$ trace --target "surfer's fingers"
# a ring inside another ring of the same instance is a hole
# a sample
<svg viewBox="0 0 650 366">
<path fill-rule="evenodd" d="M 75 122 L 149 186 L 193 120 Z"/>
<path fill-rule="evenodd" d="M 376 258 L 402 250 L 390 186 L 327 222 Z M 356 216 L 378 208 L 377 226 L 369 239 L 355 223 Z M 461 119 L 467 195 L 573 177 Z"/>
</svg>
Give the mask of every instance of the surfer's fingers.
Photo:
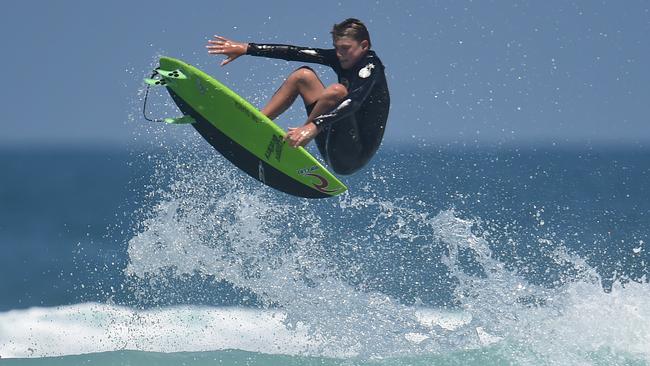
<svg viewBox="0 0 650 366">
<path fill-rule="evenodd" d="M 216 43 L 229 43 L 233 42 L 231 40 L 221 36 L 216 35 L 213 37 L 217 40 L 208 40 Z"/>
<path fill-rule="evenodd" d="M 296 141 L 296 136 L 294 132 L 296 128 L 289 128 L 287 133 L 284 138 L 284 140 L 288 142 L 289 146 L 295 147 Z"/>
<path fill-rule="evenodd" d="M 224 49 L 224 45 L 212 43 L 205 46 L 209 53 L 223 53 Z"/>
<path fill-rule="evenodd" d="M 219 45 L 226 45 L 231 43 L 233 43 L 229 41 L 217 40 L 208 40 L 208 44 Z"/>
<path fill-rule="evenodd" d="M 223 62 L 222 60 L 221 66 L 224 66 L 231 62 L 235 60 L 238 56 L 228 56 Z"/>
<path fill-rule="evenodd" d="M 289 141 L 289 145 L 294 148 L 296 148 L 302 144 L 304 139 L 302 136 L 296 136 Z"/>
<path fill-rule="evenodd" d="M 297 139 L 293 145 L 294 149 L 295 148 L 306 145 L 306 143 L 309 141 L 304 138 L 300 137 L 302 138 Z"/>
<path fill-rule="evenodd" d="M 233 45 L 238 43 L 223 37 L 214 36 L 218 38 L 217 40 L 209 40 L 209 43 L 211 43 L 224 46 L 227 47 L 232 47 Z"/>
<path fill-rule="evenodd" d="M 291 140 L 294 134 L 294 130 L 297 129 L 293 127 L 289 127 L 288 130 L 288 131 L 284 137 L 284 141 Z"/>
<path fill-rule="evenodd" d="M 217 41 L 209 40 L 208 43 L 209 44 L 205 47 L 217 47 L 221 48 L 232 47 L 234 46 L 232 42 L 228 41 Z"/>
</svg>

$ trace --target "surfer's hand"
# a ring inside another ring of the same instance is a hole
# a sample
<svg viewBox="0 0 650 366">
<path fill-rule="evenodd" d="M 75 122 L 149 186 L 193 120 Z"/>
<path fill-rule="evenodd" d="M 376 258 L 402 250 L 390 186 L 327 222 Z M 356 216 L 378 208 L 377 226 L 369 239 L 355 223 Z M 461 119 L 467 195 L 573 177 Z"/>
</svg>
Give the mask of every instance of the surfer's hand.
<svg viewBox="0 0 650 366">
<path fill-rule="evenodd" d="M 288 141 L 289 145 L 293 147 L 304 146 L 310 142 L 318 133 L 318 129 L 315 124 L 310 122 L 301 127 L 293 128 L 289 128 L 284 140 Z"/>
<path fill-rule="evenodd" d="M 206 45 L 209 54 L 222 54 L 228 57 L 222 61 L 221 66 L 223 66 L 233 61 L 242 55 L 246 54 L 248 47 L 248 43 L 236 42 L 220 36 L 215 35 L 213 40 L 208 40 L 208 45 Z"/>
</svg>

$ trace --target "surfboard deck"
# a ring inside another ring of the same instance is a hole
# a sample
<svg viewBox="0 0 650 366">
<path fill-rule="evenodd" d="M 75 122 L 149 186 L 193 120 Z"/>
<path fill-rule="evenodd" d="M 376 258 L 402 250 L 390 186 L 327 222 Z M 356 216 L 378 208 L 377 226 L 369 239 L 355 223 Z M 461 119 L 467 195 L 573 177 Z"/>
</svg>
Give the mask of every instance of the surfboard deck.
<svg viewBox="0 0 650 366">
<path fill-rule="evenodd" d="M 183 123 L 194 120 L 192 124 L 199 134 L 229 161 L 255 179 L 269 186 L 291 195 L 308 198 L 325 198 L 335 196 L 347 190 L 346 186 L 324 167 L 307 151 L 303 147 L 293 148 L 284 141 L 285 132 L 256 108 L 220 82 L 195 67 L 174 58 L 161 57 L 158 72 L 161 78 L 157 80 L 147 79 L 146 83 L 161 85 L 165 87 L 178 107 L 184 115 L 184 119 L 177 119 Z"/>
</svg>

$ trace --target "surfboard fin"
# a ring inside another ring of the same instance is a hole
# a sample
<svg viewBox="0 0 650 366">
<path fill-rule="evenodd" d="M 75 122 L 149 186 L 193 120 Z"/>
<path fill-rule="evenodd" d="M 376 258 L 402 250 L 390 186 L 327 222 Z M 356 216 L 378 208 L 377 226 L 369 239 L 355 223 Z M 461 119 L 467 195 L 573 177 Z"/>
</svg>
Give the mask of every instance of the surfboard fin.
<svg viewBox="0 0 650 366">
<path fill-rule="evenodd" d="M 192 117 L 188 115 L 184 115 L 184 116 L 176 118 L 165 118 L 163 121 L 168 124 L 192 124 L 196 122 L 196 120 Z"/>
<path fill-rule="evenodd" d="M 187 76 L 185 75 L 179 70 L 178 69 L 170 71 L 160 69 L 156 69 L 156 72 L 165 78 L 176 79 L 187 79 Z"/>
</svg>

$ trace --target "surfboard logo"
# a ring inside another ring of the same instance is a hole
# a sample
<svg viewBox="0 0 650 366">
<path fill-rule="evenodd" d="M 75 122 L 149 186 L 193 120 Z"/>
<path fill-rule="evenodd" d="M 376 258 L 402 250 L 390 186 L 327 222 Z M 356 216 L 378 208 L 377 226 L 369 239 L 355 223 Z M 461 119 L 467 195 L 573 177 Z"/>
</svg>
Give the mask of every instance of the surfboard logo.
<svg viewBox="0 0 650 366">
<path fill-rule="evenodd" d="M 312 186 L 322 193 L 325 193 L 330 194 L 335 192 L 339 190 L 340 189 L 327 189 L 329 185 L 329 182 L 323 177 L 317 174 L 313 173 L 308 173 L 307 176 L 311 176 L 316 178 L 320 181 L 317 183 L 312 183 Z"/>
<path fill-rule="evenodd" d="M 240 111 L 244 113 L 252 120 L 258 123 L 262 123 L 262 119 L 250 110 L 245 106 L 239 102 L 233 99 L 233 103 L 236 108 Z"/>
<path fill-rule="evenodd" d="M 284 140 L 281 136 L 273 135 L 271 140 L 268 145 L 265 153 L 265 157 L 268 161 L 269 160 L 272 154 L 275 153 L 275 158 L 278 162 L 279 161 L 281 160 L 282 150 L 284 144 Z"/>
<path fill-rule="evenodd" d="M 364 79 L 369 77 L 371 74 L 371 70 L 375 68 L 375 65 L 372 63 L 367 64 L 364 68 L 360 69 L 359 74 L 358 72 L 359 77 L 364 78 Z"/>
<path fill-rule="evenodd" d="M 314 166 L 307 168 L 303 168 L 298 170 L 297 173 L 303 176 L 307 175 L 307 174 L 316 170 L 318 170 L 318 166 Z"/>
</svg>

